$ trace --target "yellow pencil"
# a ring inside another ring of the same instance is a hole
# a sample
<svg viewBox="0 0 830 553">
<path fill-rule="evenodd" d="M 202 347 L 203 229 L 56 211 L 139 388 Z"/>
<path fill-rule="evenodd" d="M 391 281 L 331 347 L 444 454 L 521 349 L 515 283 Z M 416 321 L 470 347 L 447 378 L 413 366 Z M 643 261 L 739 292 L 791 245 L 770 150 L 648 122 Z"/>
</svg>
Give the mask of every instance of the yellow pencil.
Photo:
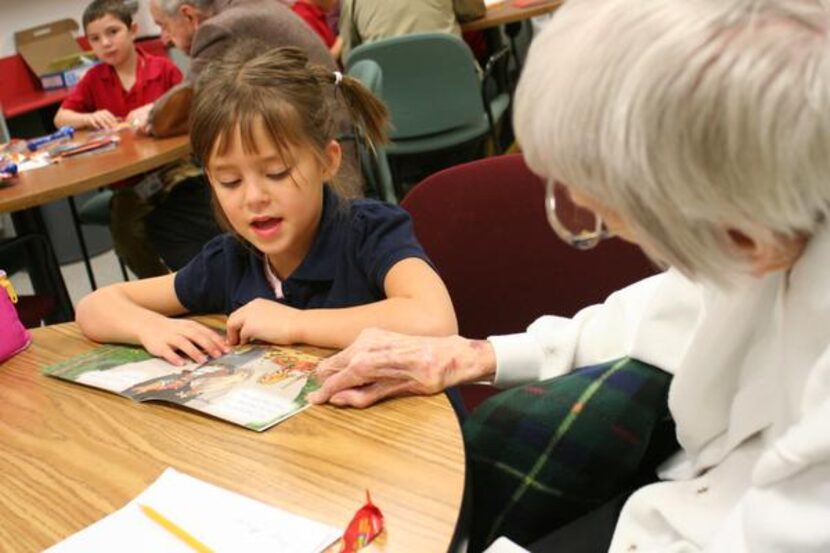
<svg viewBox="0 0 830 553">
<path fill-rule="evenodd" d="M 194 550 L 200 553 L 213 553 L 213 550 L 185 531 L 185 530 L 166 518 L 157 511 L 151 507 L 146 505 L 140 504 L 139 506 L 144 514 L 157 523 Z"/>
</svg>

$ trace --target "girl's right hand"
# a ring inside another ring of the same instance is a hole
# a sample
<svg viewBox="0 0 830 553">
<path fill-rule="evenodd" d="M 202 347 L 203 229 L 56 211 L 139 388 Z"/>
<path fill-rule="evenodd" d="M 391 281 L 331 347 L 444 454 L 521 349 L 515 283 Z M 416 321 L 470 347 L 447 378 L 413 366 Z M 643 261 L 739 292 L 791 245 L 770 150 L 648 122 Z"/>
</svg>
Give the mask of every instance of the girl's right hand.
<svg viewBox="0 0 830 553">
<path fill-rule="evenodd" d="M 215 358 L 231 351 L 223 336 L 211 329 L 195 321 L 184 319 L 163 318 L 150 324 L 145 324 L 138 337 L 141 344 L 152 355 L 163 358 L 175 366 L 182 366 L 188 358 L 199 363 L 207 362 L 209 356 Z"/>
<path fill-rule="evenodd" d="M 87 117 L 87 125 L 95 129 L 111 129 L 118 125 L 119 121 L 110 111 L 104 109 L 88 114 Z"/>
</svg>

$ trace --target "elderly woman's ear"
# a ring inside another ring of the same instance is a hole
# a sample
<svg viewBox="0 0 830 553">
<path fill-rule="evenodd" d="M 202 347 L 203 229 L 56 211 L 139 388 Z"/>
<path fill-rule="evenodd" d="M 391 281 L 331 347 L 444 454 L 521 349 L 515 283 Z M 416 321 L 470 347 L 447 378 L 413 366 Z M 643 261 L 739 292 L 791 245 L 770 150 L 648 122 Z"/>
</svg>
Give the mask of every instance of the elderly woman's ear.
<svg viewBox="0 0 830 553">
<path fill-rule="evenodd" d="M 769 240 L 754 239 L 743 232 L 735 229 L 727 229 L 727 234 L 732 246 L 737 250 L 739 254 L 747 258 L 751 269 L 751 274 L 756 277 L 760 277 L 768 273 L 791 268 L 804 251 L 807 240 L 802 237 L 770 236 Z"/>
</svg>

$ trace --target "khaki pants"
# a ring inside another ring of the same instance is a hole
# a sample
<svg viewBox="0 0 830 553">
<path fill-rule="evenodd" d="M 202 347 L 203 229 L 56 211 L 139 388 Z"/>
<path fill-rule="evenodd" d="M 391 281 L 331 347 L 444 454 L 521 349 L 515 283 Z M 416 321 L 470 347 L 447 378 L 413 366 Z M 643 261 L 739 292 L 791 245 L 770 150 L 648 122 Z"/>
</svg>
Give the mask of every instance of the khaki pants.
<svg viewBox="0 0 830 553">
<path fill-rule="evenodd" d="M 154 210 L 154 204 L 139 197 L 132 188 L 122 188 L 114 190 L 110 208 L 111 212 L 111 231 L 116 252 L 131 270 L 140 278 L 146 278 L 168 274 L 169 270 L 148 240 L 146 223 L 148 215 Z"/>
</svg>

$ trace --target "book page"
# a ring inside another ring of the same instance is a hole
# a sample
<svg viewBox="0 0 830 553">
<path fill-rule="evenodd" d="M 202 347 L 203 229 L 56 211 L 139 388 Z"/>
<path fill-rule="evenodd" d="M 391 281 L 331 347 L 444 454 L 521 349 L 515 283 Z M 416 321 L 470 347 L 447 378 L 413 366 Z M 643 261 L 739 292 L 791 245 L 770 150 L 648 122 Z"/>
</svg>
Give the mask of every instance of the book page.
<svg viewBox="0 0 830 553">
<path fill-rule="evenodd" d="M 334 542 L 341 535 L 341 530 L 285 511 L 213 485 L 168 468 L 154 483 L 124 507 L 47 550 L 48 553 L 64 553 L 110 551 L 192 552 L 191 548 L 142 512 L 140 505 L 149 506 L 215 552 L 288 553 L 318 553 Z"/>
<path fill-rule="evenodd" d="M 254 344 L 236 347 L 229 353 L 201 364 L 191 363 L 178 367 L 151 356 L 144 349 L 119 346 L 105 346 L 59 364 L 42 370 L 46 374 L 114 392 L 139 401 L 155 400 L 173 403 L 197 410 L 257 431 L 262 431 L 307 407 L 306 395 L 318 387 L 310 377 L 320 357 L 291 348 Z"/>
<path fill-rule="evenodd" d="M 104 346 L 46 368 L 41 371 L 48 375 L 119 393 L 137 383 L 164 375 L 182 371 L 182 367 L 176 367 L 161 359 L 155 358 L 142 348 L 123 346 Z"/>
<path fill-rule="evenodd" d="M 232 352 L 192 369 L 142 382 L 123 391 L 124 395 L 140 400 L 162 400 L 182 405 L 258 431 L 264 430 L 307 406 L 305 396 L 317 386 L 308 378 L 320 358 L 299 351 L 275 346 L 247 345 L 235 348 Z"/>
<path fill-rule="evenodd" d="M 81 383 L 115 392 L 122 393 L 134 386 L 143 382 L 173 375 L 179 375 L 184 370 L 193 370 L 199 366 L 195 363 L 190 363 L 186 365 L 177 367 L 162 359 L 153 358 L 143 361 L 130 363 L 102 370 L 92 368 L 78 375 L 75 381 Z"/>
</svg>

